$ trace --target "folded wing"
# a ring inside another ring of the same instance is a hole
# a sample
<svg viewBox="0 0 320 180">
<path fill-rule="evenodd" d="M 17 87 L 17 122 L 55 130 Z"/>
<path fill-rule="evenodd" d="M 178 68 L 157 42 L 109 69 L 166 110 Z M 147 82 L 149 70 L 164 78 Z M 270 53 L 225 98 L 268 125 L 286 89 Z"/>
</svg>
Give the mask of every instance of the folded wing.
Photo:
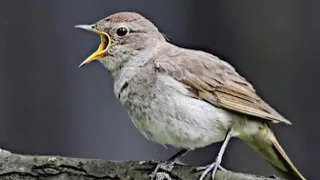
<svg viewBox="0 0 320 180">
<path fill-rule="evenodd" d="M 252 85 L 236 72 L 234 68 L 229 64 L 210 54 L 199 51 L 193 51 L 187 50 L 180 52 L 172 52 L 168 51 L 154 61 L 157 73 L 165 74 L 184 84 L 189 91 L 189 96 L 209 102 L 213 105 L 233 111 L 256 117 L 276 123 L 281 122 L 288 124 L 292 123 L 284 118 L 266 103 L 257 95 L 255 90 Z"/>
</svg>

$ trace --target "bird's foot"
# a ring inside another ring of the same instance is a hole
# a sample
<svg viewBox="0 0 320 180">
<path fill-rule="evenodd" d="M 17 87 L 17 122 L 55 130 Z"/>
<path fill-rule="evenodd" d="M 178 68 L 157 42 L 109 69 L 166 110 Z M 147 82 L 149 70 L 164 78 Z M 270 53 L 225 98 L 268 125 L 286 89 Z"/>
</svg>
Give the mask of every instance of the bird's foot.
<svg viewBox="0 0 320 180">
<path fill-rule="evenodd" d="M 154 180 L 157 176 L 157 174 L 160 169 L 164 170 L 168 172 L 171 172 L 174 167 L 175 164 L 185 165 L 179 161 L 166 161 L 164 162 L 157 162 L 157 166 L 156 167 L 152 173 L 151 175 L 150 173 L 151 180 Z"/>
<path fill-rule="evenodd" d="M 215 162 L 213 163 L 203 167 L 200 167 L 196 168 L 196 171 L 205 171 L 201 174 L 201 178 L 200 176 L 199 180 L 204 180 L 207 175 L 211 170 L 212 172 L 212 180 L 214 180 L 215 174 L 217 170 L 218 169 L 219 169 L 226 172 L 227 170 L 228 172 L 228 170 L 224 168 L 220 165 L 216 165 L 218 164 Z"/>
<path fill-rule="evenodd" d="M 206 166 L 198 167 L 197 166 L 196 171 L 203 171 L 207 169 L 210 165 L 213 165 L 211 164 L 210 164 Z M 220 165 L 218 168 L 220 170 L 225 171 L 223 172 L 229 171 Z M 213 164 L 215 164 L 214 162 Z"/>
<path fill-rule="evenodd" d="M 182 165 L 186 165 L 180 161 L 180 157 L 181 158 L 189 151 L 186 149 L 182 149 L 175 154 L 166 161 L 164 162 L 157 162 L 156 161 L 157 165 L 152 174 L 150 175 L 151 179 L 152 180 L 157 177 L 158 171 L 160 169 L 164 170 L 168 172 L 172 172 L 171 171 L 174 167 L 175 164 Z"/>
</svg>

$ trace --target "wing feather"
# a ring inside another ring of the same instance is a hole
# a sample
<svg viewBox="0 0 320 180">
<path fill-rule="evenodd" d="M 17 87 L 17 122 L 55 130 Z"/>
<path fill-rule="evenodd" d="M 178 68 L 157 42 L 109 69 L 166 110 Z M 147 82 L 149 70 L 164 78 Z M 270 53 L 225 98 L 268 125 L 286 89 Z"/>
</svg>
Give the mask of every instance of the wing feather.
<svg viewBox="0 0 320 180">
<path fill-rule="evenodd" d="M 234 68 L 229 64 L 210 54 L 201 51 L 185 50 L 181 52 L 173 52 L 169 50 L 154 61 L 158 73 L 164 73 L 184 84 L 189 91 L 191 97 L 204 100 L 216 106 L 240 113 L 271 121 L 275 123 L 282 122 L 289 124 L 291 123 L 272 108 L 259 97 L 251 84 L 236 72 Z"/>
</svg>

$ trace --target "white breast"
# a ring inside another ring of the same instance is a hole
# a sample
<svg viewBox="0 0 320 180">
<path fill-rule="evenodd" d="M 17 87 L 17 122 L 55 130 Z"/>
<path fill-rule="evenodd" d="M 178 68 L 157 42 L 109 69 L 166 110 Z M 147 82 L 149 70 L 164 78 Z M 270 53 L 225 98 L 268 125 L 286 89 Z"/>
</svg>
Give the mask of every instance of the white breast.
<svg viewBox="0 0 320 180">
<path fill-rule="evenodd" d="M 138 129 L 147 137 L 152 140 L 162 144 L 168 144 L 180 147 L 192 149 L 205 146 L 224 140 L 227 130 L 231 125 L 231 117 L 225 110 L 215 107 L 204 101 L 187 96 L 187 91 L 183 84 L 166 75 L 157 76 L 156 88 L 154 88 L 154 93 L 155 97 L 151 102 L 147 120 L 138 119 L 131 115 L 130 115 Z"/>
</svg>

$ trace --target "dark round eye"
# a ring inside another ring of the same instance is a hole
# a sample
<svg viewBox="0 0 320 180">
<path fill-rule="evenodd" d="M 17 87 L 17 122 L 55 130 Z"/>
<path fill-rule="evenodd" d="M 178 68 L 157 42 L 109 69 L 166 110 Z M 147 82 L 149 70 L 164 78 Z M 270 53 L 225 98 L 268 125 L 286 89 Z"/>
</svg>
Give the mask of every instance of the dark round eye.
<svg viewBox="0 0 320 180">
<path fill-rule="evenodd" d="M 124 36 L 128 34 L 129 33 L 129 29 L 126 27 L 121 27 L 117 29 L 117 35 L 120 36 Z"/>
</svg>

